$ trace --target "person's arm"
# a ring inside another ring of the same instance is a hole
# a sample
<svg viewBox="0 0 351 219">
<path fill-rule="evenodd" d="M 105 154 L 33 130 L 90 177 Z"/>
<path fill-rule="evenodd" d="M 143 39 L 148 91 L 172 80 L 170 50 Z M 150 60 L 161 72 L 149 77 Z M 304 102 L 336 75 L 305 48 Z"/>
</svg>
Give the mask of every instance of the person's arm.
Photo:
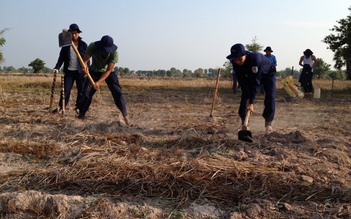
<svg viewBox="0 0 351 219">
<path fill-rule="evenodd" d="M 304 56 L 301 56 L 299 61 L 299 65 L 303 67 L 303 62 L 302 64 Z"/>
<path fill-rule="evenodd" d="M 59 54 L 58 60 L 54 68 L 55 69 L 58 71 L 61 67 L 64 62 L 64 49 L 65 51 L 64 47 L 62 47 Z"/>
<path fill-rule="evenodd" d="M 107 69 L 101 76 L 98 81 L 95 82 L 96 87 L 95 85 L 94 89 L 98 90 L 101 83 L 105 81 L 106 79 L 110 74 L 113 70 L 115 65 L 115 63 L 111 62 L 109 62 L 107 68 Z"/>
</svg>

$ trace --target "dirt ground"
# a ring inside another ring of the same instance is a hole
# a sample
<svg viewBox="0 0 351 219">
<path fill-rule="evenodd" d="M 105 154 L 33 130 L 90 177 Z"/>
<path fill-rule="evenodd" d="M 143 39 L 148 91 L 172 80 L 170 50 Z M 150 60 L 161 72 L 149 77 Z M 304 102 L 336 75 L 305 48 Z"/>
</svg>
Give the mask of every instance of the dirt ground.
<svg viewBox="0 0 351 219">
<path fill-rule="evenodd" d="M 48 113 L 51 92 L 52 76 L 34 77 L 0 75 L 0 218 L 235 218 L 351 218 L 351 115 L 351 83 L 336 85 L 345 89 L 330 91 L 330 81 L 315 81 L 315 87 L 322 87 L 322 97 L 318 99 L 308 96 L 288 102 L 282 101 L 287 95 L 278 82 L 276 117 L 273 124 L 274 132 L 268 135 L 264 134 L 264 121 L 261 115 L 263 110 L 263 95 L 258 95 L 254 113 L 250 119 L 249 126 L 255 142 L 249 143 L 237 140 L 240 121 L 237 112 L 241 92 L 235 95 L 231 93 L 231 81 L 220 81 L 213 114 L 210 118 L 215 81 L 202 79 L 194 80 L 179 80 L 120 78 L 132 126 L 126 126 L 105 85 L 96 95 L 85 120 L 79 120 L 73 110 L 73 103 L 77 92 L 73 89 L 69 107 L 64 115 Z M 60 88 L 58 84 L 55 89 L 55 106 L 58 101 Z"/>
</svg>

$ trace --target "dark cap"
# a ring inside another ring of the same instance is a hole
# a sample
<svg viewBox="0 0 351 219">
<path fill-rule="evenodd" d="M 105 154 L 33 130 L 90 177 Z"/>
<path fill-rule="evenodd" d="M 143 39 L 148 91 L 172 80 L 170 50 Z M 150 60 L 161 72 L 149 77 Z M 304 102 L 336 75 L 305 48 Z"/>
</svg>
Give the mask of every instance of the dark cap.
<svg viewBox="0 0 351 219">
<path fill-rule="evenodd" d="M 244 56 L 245 54 L 245 49 L 243 45 L 239 43 L 234 45 L 233 45 L 230 50 L 230 53 L 232 53 L 225 58 L 229 59 L 234 58 L 238 58 Z"/>
<path fill-rule="evenodd" d="M 264 51 L 264 52 L 268 51 L 273 52 L 273 51 L 270 46 L 267 46 Z"/>
<path fill-rule="evenodd" d="M 67 30 L 71 32 L 72 31 L 76 31 L 80 33 L 82 32 L 79 28 L 77 24 L 74 23 L 69 26 L 69 30 Z"/>
<path fill-rule="evenodd" d="M 310 49 L 306 49 L 303 53 L 304 55 L 308 57 L 312 55 L 313 53 Z"/>
<path fill-rule="evenodd" d="M 96 41 L 95 44 L 95 46 L 99 49 L 101 53 L 112 53 L 116 51 L 118 47 L 114 44 L 113 39 L 113 38 L 107 35 L 106 35 L 102 37 L 100 41 Z"/>
</svg>

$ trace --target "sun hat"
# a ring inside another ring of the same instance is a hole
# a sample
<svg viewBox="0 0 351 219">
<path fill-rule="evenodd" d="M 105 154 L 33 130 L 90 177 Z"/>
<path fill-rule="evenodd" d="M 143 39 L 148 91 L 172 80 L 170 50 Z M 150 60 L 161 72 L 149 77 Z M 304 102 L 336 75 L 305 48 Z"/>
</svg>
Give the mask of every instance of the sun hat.
<svg viewBox="0 0 351 219">
<path fill-rule="evenodd" d="M 107 35 L 106 35 L 102 37 L 100 41 L 96 41 L 95 44 L 95 46 L 99 49 L 101 53 L 112 53 L 116 51 L 118 47 L 114 44 L 113 39 L 113 38 Z"/>
<path fill-rule="evenodd" d="M 245 49 L 243 45 L 239 43 L 234 45 L 233 45 L 230 50 L 230 52 L 231 54 L 226 57 L 227 59 L 236 58 L 243 57 L 241 56 L 245 55 Z"/>
<path fill-rule="evenodd" d="M 264 51 L 264 52 L 268 51 L 273 52 L 273 51 L 270 46 L 267 46 Z"/>
<path fill-rule="evenodd" d="M 72 31 L 76 31 L 80 33 L 83 32 L 78 28 L 80 27 L 76 24 L 74 23 L 69 26 L 69 30 L 67 30 L 71 32 Z"/>
<path fill-rule="evenodd" d="M 306 49 L 303 53 L 304 55 L 308 57 L 312 55 L 313 53 L 310 49 Z"/>
</svg>

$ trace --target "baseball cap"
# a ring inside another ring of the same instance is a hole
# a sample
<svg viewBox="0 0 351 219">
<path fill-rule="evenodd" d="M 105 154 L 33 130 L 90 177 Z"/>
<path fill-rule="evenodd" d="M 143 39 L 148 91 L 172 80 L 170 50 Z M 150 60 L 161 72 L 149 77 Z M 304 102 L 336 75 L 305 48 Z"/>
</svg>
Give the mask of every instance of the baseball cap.
<svg viewBox="0 0 351 219">
<path fill-rule="evenodd" d="M 227 59 L 236 58 L 243 57 L 241 56 L 245 55 L 245 49 L 243 45 L 239 43 L 234 45 L 233 45 L 230 50 L 230 52 L 231 54 L 226 57 Z"/>
</svg>

